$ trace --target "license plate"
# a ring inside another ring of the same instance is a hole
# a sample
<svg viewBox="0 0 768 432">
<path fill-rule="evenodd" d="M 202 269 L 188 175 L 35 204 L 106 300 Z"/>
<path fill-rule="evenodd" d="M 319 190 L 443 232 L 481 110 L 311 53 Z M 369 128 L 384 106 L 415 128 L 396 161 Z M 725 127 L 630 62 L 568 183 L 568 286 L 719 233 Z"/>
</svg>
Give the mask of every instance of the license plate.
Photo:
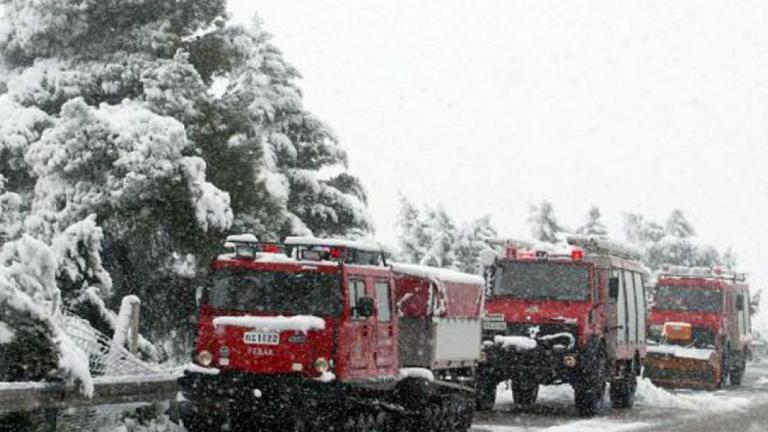
<svg viewBox="0 0 768 432">
<path fill-rule="evenodd" d="M 495 330 L 504 331 L 508 328 L 506 322 L 500 321 L 484 321 L 483 324 L 483 329 L 486 330 Z"/>
<path fill-rule="evenodd" d="M 244 333 L 244 342 L 247 344 L 270 345 L 279 345 L 280 341 L 279 333 L 253 332 Z"/>
</svg>

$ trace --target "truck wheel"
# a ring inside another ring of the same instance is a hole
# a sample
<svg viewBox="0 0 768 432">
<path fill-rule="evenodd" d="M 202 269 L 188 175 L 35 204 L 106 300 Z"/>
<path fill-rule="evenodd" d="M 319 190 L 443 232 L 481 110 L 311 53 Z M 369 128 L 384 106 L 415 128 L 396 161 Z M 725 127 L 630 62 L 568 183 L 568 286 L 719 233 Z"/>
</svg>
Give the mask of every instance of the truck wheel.
<svg viewBox="0 0 768 432">
<path fill-rule="evenodd" d="M 450 420 L 449 425 L 446 430 L 446 432 L 465 432 L 470 429 L 473 418 L 473 402 L 469 396 L 454 394 L 449 399 L 449 412 Z"/>
<path fill-rule="evenodd" d="M 488 411 L 492 410 L 495 404 L 496 395 L 496 391 L 498 384 L 495 379 L 487 376 L 478 375 L 476 383 L 476 398 L 475 402 L 477 410 L 484 411 Z"/>
<path fill-rule="evenodd" d="M 610 386 L 610 397 L 613 409 L 629 409 L 633 407 L 637 388 L 637 376 L 635 372 L 636 368 L 633 361 L 628 364 L 626 364 L 623 376 L 621 380 L 612 382 Z"/>
<path fill-rule="evenodd" d="M 182 423 L 187 432 L 221 432 L 221 427 L 217 424 L 218 422 L 212 420 L 208 421 L 197 415 L 187 415 L 182 417 Z"/>
<path fill-rule="evenodd" d="M 529 383 L 523 382 L 517 383 L 513 380 L 512 386 L 513 394 L 513 399 L 515 403 L 522 406 L 526 406 L 535 403 L 538 395 L 539 389 L 538 383 Z"/>
<path fill-rule="evenodd" d="M 736 368 L 730 370 L 730 386 L 741 386 L 743 376 L 746 368 L 746 364 L 744 360 L 740 360 Z"/>
<path fill-rule="evenodd" d="M 581 375 L 578 380 L 573 386 L 575 395 L 575 404 L 580 416 L 585 417 L 591 417 L 596 415 L 602 407 L 603 403 L 606 384 L 607 368 L 607 356 L 603 347 L 598 347 L 593 359 L 590 359 L 582 366 Z"/>
<path fill-rule="evenodd" d="M 722 388 L 726 387 L 729 381 L 728 381 L 730 374 L 730 362 L 728 350 L 726 349 L 721 356 L 720 375 L 719 381 L 717 382 L 715 387 Z"/>
</svg>

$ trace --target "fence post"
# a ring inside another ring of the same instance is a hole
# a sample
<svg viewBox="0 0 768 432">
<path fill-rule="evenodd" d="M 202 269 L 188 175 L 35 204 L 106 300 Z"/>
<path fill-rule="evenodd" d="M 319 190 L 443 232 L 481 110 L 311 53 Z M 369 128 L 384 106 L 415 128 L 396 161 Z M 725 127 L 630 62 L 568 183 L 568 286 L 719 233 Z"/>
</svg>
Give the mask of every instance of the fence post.
<svg viewBox="0 0 768 432">
<path fill-rule="evenodd" d="M 134 302 L 131 304 L 130 325 L 130 338 L 128 342 L 129 346 L 129 350 L 132 354 L 136 354 L 138 352 L 139 344 L 139 331 L 140 309 L 140 302 Z"/>
</svg>

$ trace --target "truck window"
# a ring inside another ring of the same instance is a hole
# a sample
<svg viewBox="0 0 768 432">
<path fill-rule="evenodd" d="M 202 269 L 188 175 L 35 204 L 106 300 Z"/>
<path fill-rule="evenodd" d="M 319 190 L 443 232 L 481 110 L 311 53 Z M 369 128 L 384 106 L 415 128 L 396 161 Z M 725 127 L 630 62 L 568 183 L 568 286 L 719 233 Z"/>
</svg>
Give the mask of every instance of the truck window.
<svg viewBox="0 0 768 432">
<path fill-rule="evenodd" d="M 540 262 L 503 262 L 499 268 L 500 272 L 495 279 L 494 295 L 498 296 L 537 300 L 550 300 L 583 301 L 588 299 L 590 290 L 589 281 L 589 267 L 581 264 Z"/>
<path fill-rule="evenodd" d="M 696 311 L 701 312 L 717 313 L 721 312 L 723 302 L 722 293 L 719 289 L 690 286 L 692 287 L 687 287 L 667 285 L 656 286 L 654 308 L 660 310 Z"/>
<path fill-rule="evenodd" d="M 342 303 L 339 275 L 314 272 L 278 272 L 256 271 L 220 271 L 212 274 L 208 282 L 206 299 L 209 305 L 215 309 L 225 311 L 256 312 L 291 314 L 307 314 L 321 316 L 335 316 L 340 314 Z"/>
<path fill-rule="evenodd" d="M 378 322 L 391 322 L 391 307 L 389 283 L 385 281 L 377 281 L 375 285 L 378 316 Z"/>
<path fill-rule="evenodd" d="M 359 316 L 356 308 L 357 306 L 358 299 L 366 295 L 365 282 L 364 280 L 350 280 L 348 284 L 349 294 L 349 307 L 351 312 L 352 318 L 357 319 L 365 319 Z"/>
</svg>

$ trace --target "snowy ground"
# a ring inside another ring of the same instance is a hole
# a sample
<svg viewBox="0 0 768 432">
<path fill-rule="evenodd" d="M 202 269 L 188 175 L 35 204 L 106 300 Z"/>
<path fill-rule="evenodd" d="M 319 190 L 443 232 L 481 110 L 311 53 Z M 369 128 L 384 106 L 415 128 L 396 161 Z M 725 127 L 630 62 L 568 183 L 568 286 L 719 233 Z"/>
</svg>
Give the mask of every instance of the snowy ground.
<svg viewBox="0 0 768 432">
<path fill-rule="evenodd" d="M 667 391 L 656 387 L 645 381 L 640 382 L 638 390 L 638 399 L 635 409 L 628 411 L 617 411 L 606 407 L 598 418 L 585 420 L 579 419 L 573 406 L 573 393 L 569 386 L 554 386 L 542 387 L 538 403 L 528 408 L 517 407 L 512 401 L 511 391 L 501 388 L 494 411 L 477 414 L 473 432 L 583 432 L 591 431 L 620 432 L 654 430 L 712 431 L 729 430 L 763 430 L 768 416 L 768 363 L 749 365 L 744 385 L 740 388 L 714 392 L 698 391 Z"/>
<path fill-rule="evenodd" d="M 497 405 L 492 412 L 478 413 L 471 432 L 627 432 L 655 430 L 720 432 L 724 430 L 745 432 L 762 431 L 768 422 L 768 363 L 750 364 L 743 387 L 716 392 L 694 391 L 668 391 L 654 387 L 647 380 L 640 383 L 638 391 L 638 401 L 634 410 L 619 411 L 606 407 L 598 418 L 584 420 L 579 418 L 573 406 L 573 393 L 569 386 L 554 386 L 542 387 L 538 403 L 524 409 L 515 405 L 510 391 L 500 386 Z M 55 430 L 72 430 L 110 432 L 185 432 L 182 428 L 170 423 L 164 413 L 168 404 L 130 404 L 66 410 L 59 413 Z M 40 414 L 34 414 L 29 429 L 21 428 L 16 431 L 37 430 L 33 425 L 44 421 Z"/>
</svg>

